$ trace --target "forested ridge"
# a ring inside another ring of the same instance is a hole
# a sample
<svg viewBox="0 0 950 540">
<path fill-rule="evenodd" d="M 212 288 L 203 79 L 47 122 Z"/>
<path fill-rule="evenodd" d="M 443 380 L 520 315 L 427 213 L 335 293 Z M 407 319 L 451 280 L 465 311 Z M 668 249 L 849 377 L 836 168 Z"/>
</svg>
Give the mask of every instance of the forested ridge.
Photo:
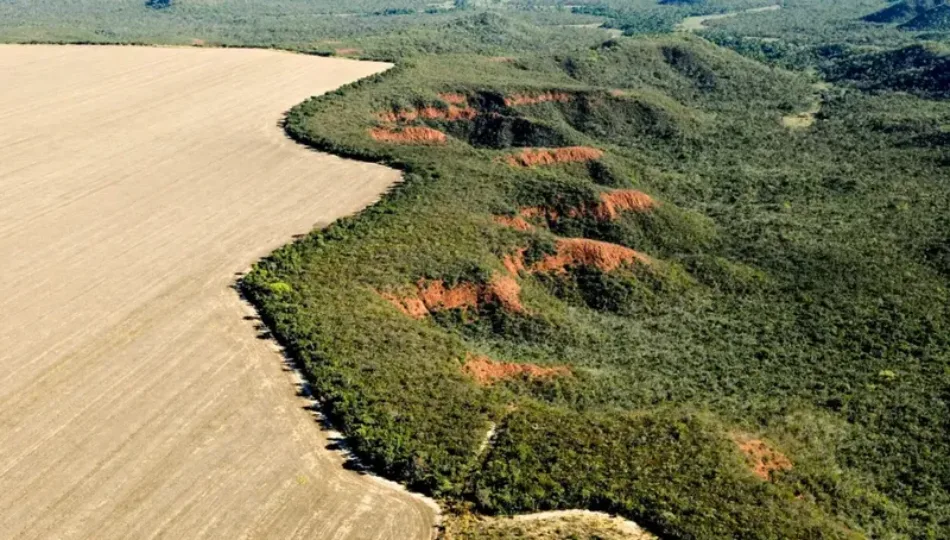
<svg viewBox="0 0 950 540">
<path fill-rule="evenodd" d="M 889 78 L 871 86 L 841 63 L 834 87 L 807 73 L 772 68 L 691 36 L 623 38 L 536 52 L 525 43 L 543 39 L 543 30 L 486 13 L 461 22 L 476 54 L 415 56 L 389 74 L 299 106 L 287 119 L 290 135 L 321 150 L 402 167 L 407 181 L 377 207 L 290 246 L 259 264 L 244 286 L 290 351 L 304 363 L 329 411 L 371 466 L 416 488 L 489 514 L 584 507 L 618 513 L 670 538 L 942 537 L 948 521 L 947 357 L 946 170 L 947 104 L 918 77 L 904 94 Z M 591 210 L 617 191 L 641 192 L 653 203 L 606 218 Z M 565 256 L 565 240 L 602 242 L 619 248 L 585 258 Z M 471 367 L 475 361 L 515 373 L 484 384 Z M 602 262 L 625 251 L 632 248 L 651 262 L 605 266 Z M 813 109 L 819 103 L 812 126 L 790 128 L 782 119 Z M 446 291 L 473 291 L 467 304 L 433 297 L 434 283 Z M 596 153 L 541 156 L 534 148 L 593 149 Z M 508 277 L 517 282 L 517 304 L 494 288 Z M 545 271 L 553 257 L 569 258 L 563 270 Z M 509 56 L 500 57 L 499 35 L 508 35 Z M 493 425 L 490 446 L 478 450 Z"/>
</svg>

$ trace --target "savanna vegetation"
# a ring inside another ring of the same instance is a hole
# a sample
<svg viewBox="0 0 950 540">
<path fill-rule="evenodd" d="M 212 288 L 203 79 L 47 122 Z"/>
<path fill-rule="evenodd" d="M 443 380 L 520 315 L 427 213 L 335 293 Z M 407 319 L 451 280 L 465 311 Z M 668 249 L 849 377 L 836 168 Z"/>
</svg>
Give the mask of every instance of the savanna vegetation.
<svg viewBox="0 0 950 540">
<path fill-rule="evenodd" d="M 484 13 L 444 26 L 447 35 L 463 24 L 471 53 L 412 56 L 386 75 L 301 105 L 288 115 L 287 131 L 301 142 L 342 155 L 385 163 L 406 170 L 405 183 L 376 207 L 298 242 L 261 262 L 243 284 L 275 332 L 306 368 L 328 409 L 370 467 L 478 513 L 513 513 L 562 508 L 600 509 L 632 518 L 664 538 L 942 537 L 950 519 L 948 411 L 946 220 L 948 209 L 946 136 L 950 107 L 935 94 L 876 91 L 846 73 L 830 88 L 812 74 L 769 67 L 692 36 L 656 36 L 559 44 L 549 31 Z M 611 255 L 569 258 L 561 269 L 546 263 L 562 254 L 563 239 L 587 239 L 634 250 L 643 256 L 615 266 L 602 264 Z M 468 368 L 474 357 L 496 363 L 568 368 L 546 377 L 525 371 L 481 385 Z M 622 190 L 638 192 L 654 202 L 611 214 L 597 211 L 605 199 Z M 822 105 L 815 124 L 803 130 L 783 126 L 782 117 L 811 108 L 817 99 Z M 520 152 L 535 147 L 598 150 L 563 162 Z M 473 290 L 470 304 L 428 298 L 435 281 L 449 291 Z M 517 302 L 493 289 L 507 277 L 517 280 Z M 373 140 L 379 131 L 399 136 Z"/>
<path fill-rule="evenodd" d="M 78 15 L 61 2 L 14 2 L 0 2 L 0 36 L 8 40 L 158 41 L 264 45 L 397 61 L 394 70 L 293 108 L 285 121 L 288 135 L 319 150 L 401 168 L 405 181 L 377 205 L 285 247 L 259 263 L 241 284 L 269 327 L 301 366 L 333 419 L 367 467 L 441 499 L 457 513 L 504 514 L 571 508 L 602 510 L 633 519 L 662 538 L 947 538 L 950 534 L 950 225 L 948 57 L 940 24 L 907 24 L 943 4 L 918 2 L 906 10 L 878 0 L 786 0 L 780 9 L 708 21 L 697 33 L 670 33 L 684 17 L 767 7 L 756 0 L 512 2 L 460 2 L 437 6 L 409 1 L 348 3 L 309 1 L 222 3 L 176 1 L 160 7 L 120 1 L 100 17 L 136 13 L 103 34 L 93 6 Z M 590 24 L 622 30 L 626 37 L 610 37 Z M 69 30 L 42 21 L 72 19 Z M 879 13 L 913 11 L 892 19 Z"/>
</svg>

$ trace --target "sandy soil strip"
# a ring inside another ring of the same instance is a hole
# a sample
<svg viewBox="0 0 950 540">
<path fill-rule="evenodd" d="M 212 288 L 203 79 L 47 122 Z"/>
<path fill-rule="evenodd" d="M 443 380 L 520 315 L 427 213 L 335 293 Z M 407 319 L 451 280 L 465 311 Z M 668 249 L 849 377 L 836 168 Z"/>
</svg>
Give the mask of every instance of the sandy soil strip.
<svg viewBox="0 0 950 540">
<path fill-rule="evenodd" d="M 328 436 L 318 428 L 272 343 L 258 338 L 254 322 L 232 288 L 236 273 L 295 235 L 366 206 L 399 178 L 395 171 L 316 153 L 289 142 L 276 125 L 282 112 L 309 96 L 385 69 L 386 65 L 264 51 L 111 47 L 0 46 L 0 397 L 0 539 L 217 538 L 428 538 L 435 514 L 422 500 L 341 467 L 343 457 L 327 450 Z"/>
</svg>

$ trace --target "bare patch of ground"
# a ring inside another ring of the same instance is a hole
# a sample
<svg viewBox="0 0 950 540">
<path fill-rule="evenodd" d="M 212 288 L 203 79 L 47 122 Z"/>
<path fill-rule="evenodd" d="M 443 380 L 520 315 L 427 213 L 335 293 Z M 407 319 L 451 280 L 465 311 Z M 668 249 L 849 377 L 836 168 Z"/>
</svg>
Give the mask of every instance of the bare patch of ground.
<svg viewBox="0 0 950 540">
<path fill-rule="evenodd" d="M 457 309 L 472 309 L 486 303 L 495 303 L 512 312 L 520 312 L 524 310 L 520 300 L 520 287 L 516 280 L 509 276 L 495 275 L 488 284 L 477 284 L 470 282 L 463 282 L 450 286 L 439 280 L 421 280 L 417 283 L 415 293 L 407 296 L 401 296 L 387 292 L 380 292 L 380 296 L 388 301 L 404 314 L 417 319 L 421 319 L 435 312 Z"/>
<path fill-rule="evenodd" d="M 496 539 L 557 540 L 568 538 L 582 540 L 654 540 L 656 537 L 648 533 L 632 522 L 603 513 L 580 510 L 565 510 L 523 515 L 511 517 L 488 517 L 467 515 L 454 517 L 447 522 L 444 537 L 448 540 L 492 540 Z"/>
<path fill-rule="evenodd" d="M 548 149 L 527 149 L 507 157 L 506 161 L 509 165 L 519 167 L 527 167 L 549 165 L 561 163 L 580 162 L 596 160 L 603 156 L 603 151 L 593 148 L 579 146 Z"/>
<path fill-rule="evenodd" d="M 812 85 L 816 94 L 814 102 L 807 110 L 783 117 L 781 122 L 785 127 L 795 130 L 808 128 L 814 124 L 817 114 L 821 111 L 822 105 L 822 98 L 821 93 L 830 89 L 831 85 L 826 82 L 819 82 Z"/>
<path fill-rule="evenodd" d="M 344 457 L 324 449 L 332 439 L 313 422 L 309 401 L 295 394 L 291 372 L 232 288 L 237 272 L 295 235 L 363 208 L 399 179 L 397 171 L 313 152 L 290 142 L 277 126 L 282 113 L 305 98 L 386 69 L 386 65 L 259 50 L 181 48 L 0 46 L 0 290 L 0 419 L 0 538 L 36 539 L 185 538 L 429 538 L 436 513 L 423 500 L 343 467 Z"/>
<path fill-rule="evenodd" d="M 414 126 L 397 129 L 381 127 L 370 130 L 370 134 L 373 139 L 377 141 L 399 144 L 433 145 L 444 144 L 448 138 L 443 132 L 427 127 Z"/>
<path fill-rule="evenodd" d="M 557 240 L 556 254 L 547 256 L 532 266 L 531 270 L 537 272 L 560 272 L 570 266 L 581 265 L 595 267 L 603 271 L 608 272 L 616 269 L 623 265 L 637 263 L 649 265 L 650 261 L 646 256 L 627 247 L 616 244 L 582 238 L 570 238 Z"/>
<path fill-rule="evenodd" d="M 693 32 L 707 29 L 706 22 L 708 21 L 734 17 L 743 14 L 771 11 L 781 9 L 782 5 L 773 5 L 727 13 L 688 17 L 675 26 L 675 30 L 685 32 Z"/>
<path fill-rule="evenodd" d="M 568 217 L 575 218 L 583 216 L 591 216 L 602 221 L 612 221 L 618 219 L 624 212 L 647 212 L 657 207 L 659 203 L 646 193 L 636 190 L 625 189 L 606 192 L 600 195 L 600 203 L 583 207 L 571 208 L 565 212 Z M 528 219 L 543 218 L 550 221 L 555 221 L 561 217 L 557 210 L 538 206 L 522 207 L 516 216 L 509 216 L 497 215 L 492 218 L 499 225 L 523 231 L 533 230 L 534 226 Z"/>
<path fill-rule="evenodd" d="M 531 231 L 534 227 L 521 216 L 493 216 L 494 221 L 499 225 L 521 231 Z"/>
<path fill-rule="evenodd" d="M 447 109 L 442 109 L 430 106 L 417 109 L 411 109 L 399 111 L 382 112 L 378 116 L 380 120 L 390 123 L 401 122 L 411 122 L 418 119 L 441 120 L 473 120 L 478 114 L 476 110 L 467 106 L 459 107 L 451 104 Z"/>
<path fill-rule="evenodd" d="M 624 35 L 622 30 L 604 27 L 602 23 L 589 23 L 587 24 L 581 24 L 561 25 L 565 28 L 574 28 L 595 30 L 599 30 L 607 33 L 610 38 L 618 38 Z"/>
<path fill-rule="evenodd" d="M 511 107 L 516 106 L 536 104 L 550 102 L 557 102 L 564 103 L 569 102 L 574 98 L 570 94 L 562 92 L 544 92 L 535 94 L 514 94 L 505 98 L 505 105 Z"/>
<path fill-rule="evenodd" d="M 532 378 L 548 378 L 556 376 L 567 376 L 571 374 L 570 368 L 565 366 L 545 367 L 534 364 L 502 362 L 498 362 L 483 356 L 472 356 L 463 364 L 462 371 L 470 376 L 480 385 L 487 386 L 503 380 L 525 376 Z"/>
<path fill-rule="evenodd" d="M 763 440 L 740 435 L 736 435 L 734 439 L 740 450 L 744 454 L 753 473 L 763 480 L 769 481 L 773 472 L 792 469 L 792 462 L 785 455 Z"/>
</svg>

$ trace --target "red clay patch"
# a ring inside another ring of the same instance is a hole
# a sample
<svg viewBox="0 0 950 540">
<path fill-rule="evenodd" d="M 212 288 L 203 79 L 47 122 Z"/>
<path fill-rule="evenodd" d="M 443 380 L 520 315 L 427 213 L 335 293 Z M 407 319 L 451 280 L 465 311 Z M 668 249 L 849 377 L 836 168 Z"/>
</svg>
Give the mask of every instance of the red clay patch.
<svg viewBox="0 0 950 540">
<path fill-rule="evenodd" d="M 734 439 L 740 450 L 746 457 L 749 465 L 755 475 L 762 479 L 767 481 L 771 479 L 771 473 L 775 471 L 783 471 L 792 469 L 793 466 L 791 462 L 785 455 L 773 448 L 767 443 L 762 440 L 746 438 L 741 436 Z"/>
<path fill-rule="evenodd" d="M 547 92 L 538 94 L 513 94 L 505 99 L 506 107 L 536 104 L 548 102 L 559 102 L 563 103 L 570 102 L 573 98 L 571 95 L 563 92 Z"/>
<path fill-rule="evenodd" d="M 406 297 L 401 297 L 388 293 L 378 293 L 406 315 L 416 319 L 421 319 L 435 312 L 454 309 L 470 309 L 486 303 L 497 303 L 507 310 L 514 312 L 523 312 L 524 308 L 520 301 L 520 286 L 514 278 L 507 276 L 496 276 L 486 285 L 478 285 L 471 283 L 461 283 L 453 287 L 447 287 L 445 283 L 439 280 L 421 280 L 416 284 L 417 294 Z"/>
<path fill-rule="evenodd" d="M 406 315 L 416 319 L 421 319 L 428 315 L 429 313 L 424 303 L 419 298 L 411 297 L 401 298 L 389 293 L 378 293 L 385 299 L 391 303 Z"/>
<path fill-rule="evenodd" d="M 526 149 L 517 154 L 508 156 L 505 160 L 509 165 L 519 167 L 529 167 L 541 165 L 548 165 L 564 163 L 590 161 L 598 159 L 603 156 L 603 152 L 597 149 L 588 147 L 563 147 L 565 148 L 547 149 Z"/>
<path fill-rule="evenodd" d="M 533 364 L 525 364 L 497 362 L 483 356 L 470 356 L 462 367 L 462 371 L 474 378 L 479 385 L 488 386 L 499 381 L 524 376 L 534 379 L 540 379 L 558 376 L 571 376 L 571 368 L 564 366 L 544 367 Z"/>
<path fill-rule="evenodd" d="M 514 278 L 507 276 L 495 276 L 490 283 L 485 291 L 487 299 L 497 301 L 504 308 L 509 311 L 518 313 L 526 311 L 525 310 L 520 300 L 521 287 Z"/>
<path fill-rule="evenodd" d="M 467 105 L 467 97 L 460 93 L 450 92 L 448 93 L 443 93 L 439 94 L 439 98 L 443 101 L 450 104 L 455 105 Z"/>
<path fill-rule="evenodd" d="M 535 228 L 521 216 L 496 216 L 493 217 L 494 221 L 500 225 L 522 231 L 528 231 Z"/>
<path fill-rule="evenodd" d="M 371 137 L 376 141 L 401 144 L 444 144 L 446 141 L 446 135 L 440 131 L 427 127 L 407 127 L 402 129 L 380 128 L 375 128 L 370 130 Z"/>
<path fill-rule="evenodd" d="M 619 216 L 620 212 L 627 211 L 642 212 L 650 210 L 657 206 L 656 201 L 645 193 L 635 190 L 618 190 L 600 194 L 601 203 L 592 210 L 592 214 L 597 218 L 603 220 L 616 220 Z"/>
<path fill-rule="evenodd" d="M 546 257 L 532 266 L 531 270 L 537 272 L 561 272 L 569 266 L 592 266 L 606 272 L 612 271 L 624 265 L 633 263 L 650 264 L 650 259 L 644 255 L 624 246 L 610 243 L 580 238 L 562 239 L 557 242 L 557 253 Z"/>
<path fill-rule="evenodd" d="M 476 307 L 479 301 L 480 291 L 476 286 L 470 283 L 462 283 L 454 287 L 449 288 L 441 281 L 430 281 L 428 282 L 420 282 L 418 286 L 420 299 L 429 312 L 453 309 Z"/>
<path fill-rule="evenodd" d="M 619 218 L 620 214 L 627 211 L 640 212 L 646 212 L 656 207 L 660 204 L 645 193 L 635 190 L 617 190 L 601 194 L 599 203 L 588 209 L 583 207 L 568 209 L 567 216 L 573 218 L 589 215 L 604 221 L 611 221 Z M 526 220 L 543 217 L 549 221 L 556 221 L 560 216 L 556 210 L 537 206 L 520 208 L 517 217 L 499 216 L 494 217 L 495 223 L 520 230 L 532 230 L 535 226 Z"/>
<path fill-rule="evenodd" d="M 377 116 L 383 121 L 392 123 L 399 122 L 411 122 L 418 119 L 441 120 L 447 120 L 451 121 L 460 120 L 473 120 L 478 114 L 476 110 L 467 106 L 461 107 L 455 105 L 451 105 L 446 109 L 442 109 L 435 107 L 424 107 L 420 109 L 412 109 L 396 112 L 387 112 L 381 113 Z"/>
<path fill-rule="evenodd" d="M 514 253 L 507 255 L 502 259 L 502 263 L 508 272 L 513 275 L 517 275 L 522 271 L 527 271 L 525 264 L 524 257 L 526 250 L 525 248 L 521 248 Z"/>
</svg>

